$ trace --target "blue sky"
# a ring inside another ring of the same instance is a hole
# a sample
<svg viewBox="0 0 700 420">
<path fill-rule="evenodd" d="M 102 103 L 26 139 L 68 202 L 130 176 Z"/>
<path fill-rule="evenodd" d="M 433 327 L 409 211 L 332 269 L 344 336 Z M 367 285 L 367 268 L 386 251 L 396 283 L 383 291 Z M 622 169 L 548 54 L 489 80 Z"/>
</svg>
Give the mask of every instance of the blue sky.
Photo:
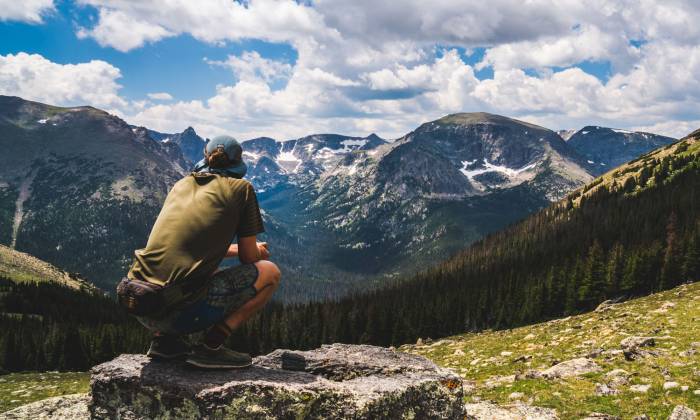
<svg viewBox="0 0 700 420">
<path fill-rule="evenodd" d="M 187 34 L 165 39 L 157 43 L 146 45 L 142 48 L 127 52 L 121 52 L 112 48 L 101 47 L 93 38 L 79 39 L 76 34 L 77 28 L 89 26 L 96 21 L 96 8 L 77 5 L 70 0 L 56 3 L 56 11 L 46 14 L 43 24 L 12 21 L 0 22 L 0 54 L 14 54 L 23 52 L 39 54 L 56 63 L 67 64 L 98 59 L 108 62 L 121 69 L 122 77 L 119 82 L 123 87 L 121 92 L 125 98 L 133 100 L 143 99 L 150 92 L 166 92 L 181 100 L 206 99 L 214 94 L 216 85 L 233 83 L 236 77 L 231 71 L 219 66 L 210 65 L 205 60 L 225 60 L 228 55 L 236 55 L 249 50 L 258 51 L 266 57 L 292 62 L 296 61 L 296 51 L 288 44 L 267 42 L 259 40 L 244 40 L 214 44 L 199 41 Z"/>
<path fill-rule="evenodd" d="M 254 0 L 244 3 L 214 0 L 153 2 L 96 0 L 35 0 L 31 2 L 0 0 L 0 92 L 59 105 L 91 104 L 110 111 L 133 123 L 164 131 L 179 131 L 190 125 L 207 136 L 226 131 L 242 138 L 266 135 L 283 139 L 315 132 L 337 132 L 359 135 L 375 132 L 387 138 L 396 138 L 426 121 L 453 112 L 487 111 L 524 119 L 553 129 L 576 128 L 589 124 L 653 131 L 678 136 L 700 126 L 697 104 L 700 100 L 700 31 L 694 23 L 700 18 L 700 5 L 692 1 L 630 4 L 621 0 L 569 2 L 543 0 L 526 4 L 512 0 L 425 3 L 417 0 L 390 2 L 323 0 L 304 2 L 281 0 Z"/>
</svg>

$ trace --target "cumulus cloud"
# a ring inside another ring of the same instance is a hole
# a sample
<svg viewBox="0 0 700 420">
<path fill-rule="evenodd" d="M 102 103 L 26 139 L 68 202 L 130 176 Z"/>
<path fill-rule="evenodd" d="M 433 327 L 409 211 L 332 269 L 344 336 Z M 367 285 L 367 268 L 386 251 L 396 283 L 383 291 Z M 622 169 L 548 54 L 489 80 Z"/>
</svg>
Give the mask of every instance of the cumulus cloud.
<svg viewBox="0 0 700 420">
<path fill-rule="evenodd" d="M 159 25 L 139 19 L 122 11 L 107 9 L 100 9 L 99 16 L 99 24 L 92 29 L 79 28 L 77 35 L 81 39 L 89 37 L 94 38 L 101 46 L 110 46 L 120 51 L 125 52 L 143 45 L 147 42 L 157 41 L 166 37 L 174 35 L 173 33 Z"/>
<path fill-rule="evenodd" d="M 216 87 L 215 95 L 195 101 L 120 103 L 120 113 L 131 121 L 165 131 L 182 130 L 183 120 L 210 135 L 227 130 L 240 137 L 267 135 L 283 138 L 320 131 L 337 131 L 362 135 L 374 130 L 388 137 L 397 137 L 424 121 L 457 111 L 488 111 L 531 120 L 552 128 L 572 128 L 591 123 L 626 128 L 652 127 L 672 135 L 700 120 L 697 111 L 700 100 L 700 33 L 700 3 L 693 0 L 636 0 L 547 0 L 435 1 L 408 0 L 397 2 L 319 0 L 312 3 L 289 0 L 207 1 L 170 0 L 158 3 L 127 0 L 78 0 L 79 4 L 98 9 L 98 18 L 91 27 L 79 28 L 78 36 L 93 38 L 102 45 L 125 52 L 162 39 L 186 33 L 199 40 L 215 44 L 251 39 L 288 43 L 298 52 L 294 64 L 267 57 L 259 51 L 247 51 L 209 64 L 231 68 L 236 82 Z M 582 62 L 610 63 L 610 77 L 599 78 L 579 68 Z M 486 49 L 478 64 L 459 53 L 477 46 Z M 112 80 L 112 107 L 119 102 L 115 76 Z M 490 69 L 494 76 L 480 80 L 474 71 Z M 148 96 L 154 100 L 171 100 L 164 97 Z M 29 90 L 43 91 L 39 85 Z"/>
<path fill-rule="evenodd" d="M 264 58 L 256 51 L 245 51 L 239 56 L 230 56 L 224 61 L 206 60 L 209 64 L 227 67 L 231 69 L 240 80 L 247 80 L 261 78 L 268 82 L 285 79 L 288 79 L 292 71 L 292 67 L 289 63 L 277 60 L 273 60 Z"/>
<path fill-rule="evenodd" d="M 188 33 L 200 40 L 213 43 L 229 40 L 237 40 L 254 38 L 272 41 L 289 41 L 296 38 L 312 35 L 317 38 L 335 36 L 332 32 L 324 31 L 321 16 L 312 8 L 294 1 L 262 0 L 243 2 L 224 0 L 193 1 L 185 0 L 172 0 L 164 2 L 93 0 L 79 0 L 79 3 L 96 7 L 100 10 L 100 17 L 95 27 L 81 32 L 85 36 L 92 36 L 101 43 L 122 51 L 126 51 L 139 47 L 148 42 L 183 33 Z"/>
<path fill-rule="evenodd" d="M 0 93 L 7 95 L 14 95 L 51 104 L 66 105 L 91 105 L 107 108 L 123 107 L 127 106 L 127 102 L 117 94 L 120 86 L 117 81 L 121 76 L 120 70 L 108 63 L 100 60 L 93 60 L 89 62 L 76 64 L 57 64 L 37 54 L 18 53 L 0 56 Z"/>
<path fill-rule="evenodd" d="M 154 93 L 149 93 L 147 94 L 148 98 L 155 100 L 164 101 L 168 101 L 173 99 L 172 95 L 166 92 L 158 92 Z"/>
<path fill-rule="evenodd" d="M 16 0 L 0 0 L 0 21 L 4 20 L 19 21 L 36 24 L 42 22 L 45 15 L 55 10 L 53 0 L 24 0 L 20 1 Z"/>
</svg>

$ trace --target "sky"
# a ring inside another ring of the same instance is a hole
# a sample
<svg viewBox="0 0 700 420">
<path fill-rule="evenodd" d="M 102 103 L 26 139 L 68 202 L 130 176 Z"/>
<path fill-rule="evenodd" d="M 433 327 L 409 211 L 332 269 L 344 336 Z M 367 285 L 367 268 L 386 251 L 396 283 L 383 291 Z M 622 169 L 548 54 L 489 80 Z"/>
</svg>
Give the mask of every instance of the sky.
<svg viewBox="0 0 700 420">
<path fill-rule="evenodd" d="M 520 119 L 554 129 L 578 129 L 588 124 L 639 130 L 680 137 L 700 127 L 700 1 L 694 0 L 438 0 L 354 1 L 217 0 L 0 0 L 0 93 L 61 106 L 93 105 L 123 118 L 130 123 L 165 132 L 179 132 L 190 126 L 206 137 L 227 133 L 243 140 L 261 136 L 288 139 L 319 132 L 362 136 L 374 133 L 388 139 L 398 138 L 423 123 L 451 113 L 485 111 Z"/>
</svg>

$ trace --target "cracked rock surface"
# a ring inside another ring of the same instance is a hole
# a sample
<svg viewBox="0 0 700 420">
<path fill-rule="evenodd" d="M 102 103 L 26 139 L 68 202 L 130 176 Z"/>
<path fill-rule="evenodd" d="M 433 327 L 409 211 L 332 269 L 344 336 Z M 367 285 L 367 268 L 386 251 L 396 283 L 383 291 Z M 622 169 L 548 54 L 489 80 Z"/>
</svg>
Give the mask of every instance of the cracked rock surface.
<svg viewBox="0 0 700 420">
<path fill-rule="evenodd" d="M 89 408 L 93 418 L 242 418 L 268 419 L 321 418 L 353 419 L 376 418 L 459 418 L 463 416 L 461 379 L 449 370 L 441 368 L 425 358 L 375 346 L 335 344 L 308 351 L 290 351 L 280 350 L 255 358 L 252 368 L 224 371 L 206 371 L 190 368 L 181 364 L 153 361 L 142 355 L 121 355 L 112 361 L 93 367 L 91 389 L 93 398 Z M 294 355 L 295 361 L 302 357 L 305 362 L 291 370 L 282 369 L 284 353 Z"/>
</svg>

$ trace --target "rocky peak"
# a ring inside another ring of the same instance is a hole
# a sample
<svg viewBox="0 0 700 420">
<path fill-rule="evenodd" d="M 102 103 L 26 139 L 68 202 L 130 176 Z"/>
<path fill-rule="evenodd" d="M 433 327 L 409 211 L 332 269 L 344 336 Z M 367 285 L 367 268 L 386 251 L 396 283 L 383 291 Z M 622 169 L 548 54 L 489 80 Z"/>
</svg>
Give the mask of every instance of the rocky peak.
<svg viewBox="0 0 700 420">
<path fill-rule="evenodd" d="M 190 126 L 182 132 L 177 134 L 172 135 L 166 139 L 169 143 L 173 143 L 178 145 L 188 162 L 192 165 L 202 159 L 203 155 L 203 151 L 206 144 L 206 141 L 196 133 L 194 129 Z"/>
<path fill-rule="evenodd" d="M 643 154 L 676 141 L 676 139 L 650 133 L 633 131 L 597 126 L 586 126 L 571 136 L 567 143 L 584 159 L 587 170 L 593 174 L 598 175 L 631 160 Z"/>
</svg>

